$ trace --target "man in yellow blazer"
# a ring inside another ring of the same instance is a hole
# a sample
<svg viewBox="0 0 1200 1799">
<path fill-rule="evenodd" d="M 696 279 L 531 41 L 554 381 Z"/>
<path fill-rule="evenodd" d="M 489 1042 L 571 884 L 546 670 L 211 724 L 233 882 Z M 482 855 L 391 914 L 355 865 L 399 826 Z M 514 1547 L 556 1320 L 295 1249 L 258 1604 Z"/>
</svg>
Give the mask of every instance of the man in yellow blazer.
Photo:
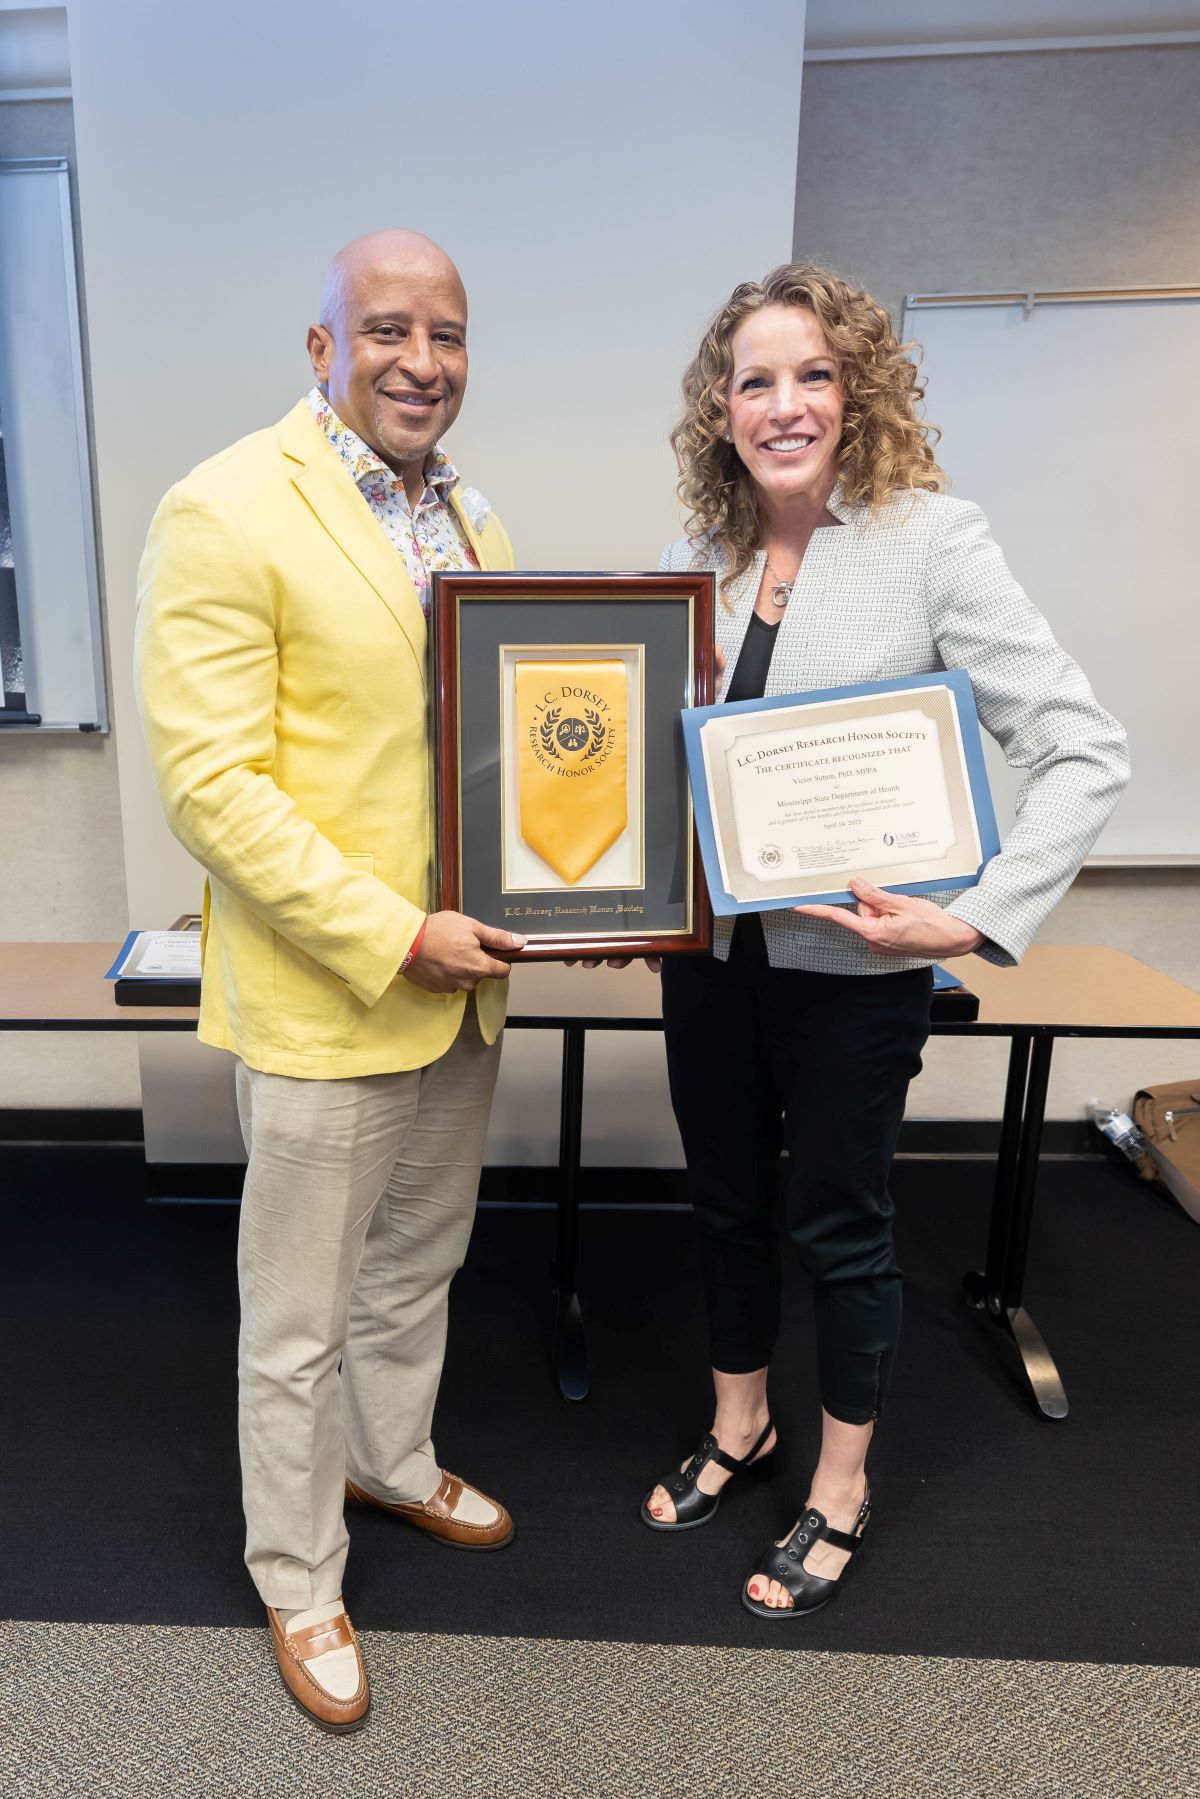
<svg viewBox="0 0 1200 1799">
<path fill-rule="evenodd" d="M 370 1705 L 365 1665 L 342 1603 L 346 1497 L 380 1506 L 452 1545 L 498 1549 L 514 1534 L 505 1508 L 439 1467 L 429 1434 L 445 1341 L 447 1290 L 469 1240 L 505 1006 L 507 960 L 525 940 L 455 913 L 431 912 L 434 834 L 427 642 L 428 581 L 438 568 L 511 569 L 511 543 L 480 494 L 464 487 L 438 442 L 460 411 L 467 373 L 465 292 L 455 267 L 436 245 L 412 232 L 384 231 L 356 241 L 334 258 L 307 345 L 317 386 L 282 420 L 202 464 L 167 494 L 153 520 L 140 572 L 136 658 L 142 718 L 170 827 L 206 870 L 200 1039 L 237 1056 L 237 1096 L 248 1156 L 240 1235 L 239 1421 L 249 1570 L 264 1601 L 280 1669 L 295 1700 L 324 1729 L 356 1729 Z"/>
</svg>

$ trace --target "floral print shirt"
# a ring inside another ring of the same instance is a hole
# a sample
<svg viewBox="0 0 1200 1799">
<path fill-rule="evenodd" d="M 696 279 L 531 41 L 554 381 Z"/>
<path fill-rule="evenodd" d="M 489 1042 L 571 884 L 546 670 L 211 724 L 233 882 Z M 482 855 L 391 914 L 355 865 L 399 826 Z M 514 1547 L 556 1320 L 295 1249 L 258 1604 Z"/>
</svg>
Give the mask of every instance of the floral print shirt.
<svg viewBox="0 0 1200 1799">
<path fill-rule="evenodd" d="M 425 462 L 425 489 L 415 509 L 410 508 L 402 480 L 338 416 L 316 386 L 305 396 L 315 421 L 360 490 L 394 547 L 402 556 L 427 619 L 430 612 L 432 573 L 473 568 L 480 566 L 449 499 L 461 477 L 443 450 L 436 446 Z"/>
</svg>

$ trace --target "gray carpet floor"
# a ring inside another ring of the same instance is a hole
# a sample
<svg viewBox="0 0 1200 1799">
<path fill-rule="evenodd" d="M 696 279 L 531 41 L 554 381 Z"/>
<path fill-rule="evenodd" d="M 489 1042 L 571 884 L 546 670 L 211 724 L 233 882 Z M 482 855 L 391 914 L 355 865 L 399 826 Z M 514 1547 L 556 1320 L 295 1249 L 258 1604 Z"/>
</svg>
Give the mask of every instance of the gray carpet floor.
<svg viewBox="0 0 1200 1799">
<path fill-rule="evenodd" d="M 1047 1799 L 1060 1795 L 1092 1799 L 1174 1799 L 1200 1794 L 1200 1672 L 1169 1667 L 951 1659 L 374 1632 L 363 1638 L 375 1695 L 369 1724 L 352 1738 L 325 1738 L 299 1716 L 281 1686 L 265 1630 L 21 1623 L 0 1624 L 0 1789 L 5 1799 L 140 1799 L 144 1795 L 213 1799 L 459 1799 L 660 1799 L 792 1795 L 825 1799 Z"/>
</svg>

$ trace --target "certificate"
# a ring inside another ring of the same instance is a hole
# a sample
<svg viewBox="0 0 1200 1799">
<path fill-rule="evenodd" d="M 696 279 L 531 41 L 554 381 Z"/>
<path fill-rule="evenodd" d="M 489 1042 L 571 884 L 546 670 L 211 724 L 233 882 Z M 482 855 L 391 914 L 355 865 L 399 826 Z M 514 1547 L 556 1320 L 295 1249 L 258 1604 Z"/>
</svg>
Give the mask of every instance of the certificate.
<svg viewBox="0 0 1200 1799">
<path fill-rule="evenodd" d="M 710 944 L 711 911 L 697 853 L 679 702 L 704 703 L 712 693 L 712 575 L 699 574 L 553 575 L 453 571 L 434 575 L 435 716 L 438 778 L 438 864 L 440 904 L 523 934 L 529 942 L 518 960 L 589 955 L 698 952 Z"/>
<path fill-rule="evenodd" d="M 803 694 L 691 709 L 684 713 L 684 730 L 699 836 L 715 912 L 724 915 L 811 903 L 852 902 L 848 879 L 855 874 L 900 893 L 928 893 L 973 885 L 999 845 L 969 675 L 957 670 Z"/>
<path fill-rule="evenodd" d="M 158 979 L 199 982 L 201 978 L 201 938 L 198 932 L 188 930 L 172 931 L 130 932 L 116 960 L 106 975 L 105 979 Z"/>
</svg>

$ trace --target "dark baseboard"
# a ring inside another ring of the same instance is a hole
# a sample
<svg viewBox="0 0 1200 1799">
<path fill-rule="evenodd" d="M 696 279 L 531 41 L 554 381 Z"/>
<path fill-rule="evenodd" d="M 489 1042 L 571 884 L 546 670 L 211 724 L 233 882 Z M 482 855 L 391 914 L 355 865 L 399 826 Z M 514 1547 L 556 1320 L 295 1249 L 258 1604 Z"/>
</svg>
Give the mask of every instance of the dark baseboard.
<svg viewBox="0 0 1200 1799">
<path fill-rule="evenodd" d="M 0 1109 L 0 1144 L 136 1144 L 144 1141 L 142 1112 L 134 1109 Z M 1000 1121 L 976 1119 L 913 1119 L 903 1122 L 898 1150 L 901 1155 L 995 1156 L 999 1143 Z M 1094 1132 L 1086 1120 L 1047 1120 L 1043 1136 L 1043 1154 L 1060 1156 L 1085 1156 L 1099 1153 Z M 240 1164 L 197 1165 L 157 1163 L 149 1167 L 193 1186 L 217 1181 L 226 1194 L 240 1193 Z M 526 1168 L 489 1171 L 530 1181 L 534 1186 L 553 1177 L 553 1169 Z M 623 1178 L 630 1170 L 591 1169 L 583 1171 L 588 1180 L 594 1175 L 611 1183 L 615 1176 Z"/>
<path fill-rule="evenodd" d="M 589 1167 L 579 1170 L 578 1189 L 581 1206 L 679 1206 L 687 1204 L 686 1174 L 682 1168 Z M 508 1167 L 491 1166 L 482 1171 L 479 1198 L 481 1205 L 514 1206 L 537 1204 L 549 1206 L 558 1203 L 559 1179 L 556 1167 L 536 1166 Z"/>
<path fill-rule="evenodd" d="M 240 1201 L 245 1173 L 245 1165 L 241 1163 L 177 1163 L 148 1161 L 145 1165 L 145 1191 L 147 1202 L 154 1204 L 235 1204 Z"/>
<path fill-rule="evenodd" d="M 142 1147 L 141 1112 L 0 1111 L 0 1175 L 5 1149 L 51 1155 L 57 1152 L 129 1155 Z M 241 1197 L 245 1169 L 241 1163 L 141 1162 L 147 1203 L 159 1205 L 236 1204 Z M 582 1206 L 673 1206 L 687 1203 L 686 1180 L 683 1169 L 591 1166 L 579 1171 L 579 1195 Z M 963 1160 L 992 1160 L 999 1142 L 999 1123 L 980 1120 L 912 1120 L 903 1126 L 898 1154 L 912 1159 L 952 1157 Z M 552 1166 L 486 1166 L 481 1179 L 480 1203 L 486 1206 L 555 1205 L 559 1194 L 558 1170 Z M 1044 1130 L 1043 1156 L 1073 1159 L 1090 1158 L 1103 1152 L 1085 1122 L 1050 1121 Z"/>
<path fill-rule="evenodd" d="M 998 1153 L 1001 1121 L 969 1119 L 906 1119 L 901 1126 L 898 1154 L 912 1156 L 958 1155 L 991 1157 Z M 1042 1155 L 1088 1157 L 1102 1153 L 1098 1135 L 1087 1119 L 1050 1119 L 1043 1124 Z"/>
<path fill-rule="evenodd" d="M 59 1145 L 72 1144 L 141 1144 L 144 1140 L 143 1115 L 141 1109 L 96 1108 L 92 1109 L 26 1108 L 0 1108 L 0 1144 L 10 1143 Z"/>
</svg>

